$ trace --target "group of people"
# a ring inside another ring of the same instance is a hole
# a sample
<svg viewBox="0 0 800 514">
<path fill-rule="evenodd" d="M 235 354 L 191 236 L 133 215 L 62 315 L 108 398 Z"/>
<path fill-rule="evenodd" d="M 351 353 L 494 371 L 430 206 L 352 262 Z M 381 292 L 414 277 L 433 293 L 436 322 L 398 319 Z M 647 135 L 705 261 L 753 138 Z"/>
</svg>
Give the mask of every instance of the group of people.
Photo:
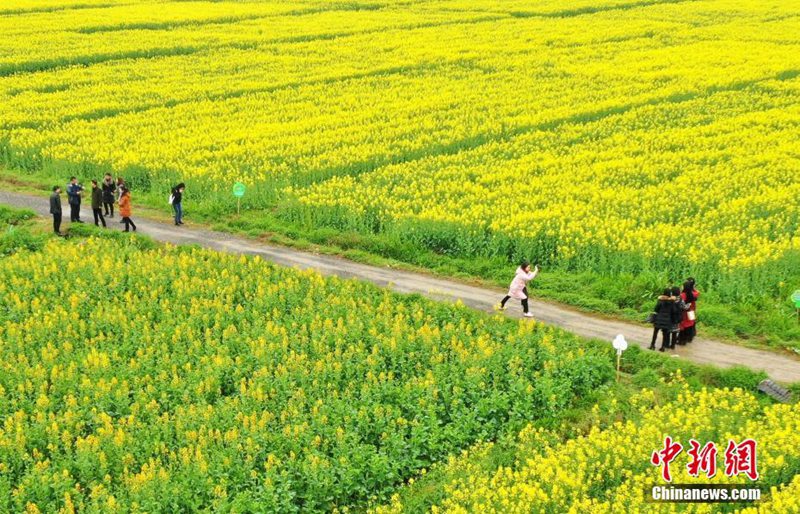
<svg viewBox="0 0 800 514">
<path fill-rule="evenodd" d="M 663 352 L 667 349 L 675 349 L 676 345 L 684 345 L 692 342 L 696 334 L 696 315 L 697 301 L 700 294 L 696 287 L 695 279 L 690 277 L 683 284 L 683 288 L 677 287 L 666 288 L 659 297 L 652 314 L 648 320 L 654 327 L 651 343 L 649 349 L 654 350 L 659 332 L 662 334 L 662 344 L 659 350 Z M 534 317 L 529 310 L 527 284 L 537 276 L 540 270 L 537 264 L 532 270 L 529 262 L 522 262 L 515 272 L 515 276 L 510 285 L 507 294 L 501 301 L 498 308 L 504 311 L 508 301 L 513 298 L 521 302 L 524 317 Z"/>
<path fill-rule="evenodd" d="M 683 288 L 673 287 L 665 289 L 660 296 L 649 319 L 653 324 L 654 328 L 651 343 L 649 349 L 654 350 L 659 332 L 662 334 L 662 342 L 659 351 L 664 351 L 668 349 L 675 349 L 677 345 L 684 345 L 692 342 L 696 334 L 696 305 L 700 294 L 695 285 L 695 279 L 690 277 L 683 283 Z"/>
<path fill-rule="evenodd" d="M 122 177 L 113 178 L 110 173 L 106 173 L 101 183 L 96 180 L 91 180 L 91 204 L 95 225 L 107 227 L 106 217 L 113 218 L 115 203 L 119 206 L 120 223 L 124 223 L 124 232 L 136 231 L 137 227 L 131 217 L 132 211 L 130 190 Z M 80 210 L 85 188 L 79 184 L 77 178 L 72 176 L 66 188 L 70 210 L 70 221 L 74 223 L 84 223 L 80 218 Z M 55 233 L 59 235 L 62 219 L 61 186 L 54 186 L 50 200 L 50 212 L 53 218 L 53 228 Z M 170 199 L 175 215 L 175 226 L 183 225 L 182 197 L 185 189 L 185 184 L 181 183 L 172 188 Z"/>
</svg>

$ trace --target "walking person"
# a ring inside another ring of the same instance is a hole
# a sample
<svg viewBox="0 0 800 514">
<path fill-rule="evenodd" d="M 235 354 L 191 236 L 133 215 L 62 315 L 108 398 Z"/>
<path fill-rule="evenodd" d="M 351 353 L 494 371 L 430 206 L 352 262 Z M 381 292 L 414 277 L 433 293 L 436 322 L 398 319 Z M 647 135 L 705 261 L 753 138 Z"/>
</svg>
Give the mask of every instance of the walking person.
<svg viewBox="0 0 800 514">
<path fill-rule="evenodd" d="M 126 189 L 127 187 L 125 182 L 123 178 L 121 177 L 117 177 L 116 181 L 117 201 L 118 204 L 121 199 L 124 187 Z M 119 222 L 120 223 L 124 223 L 124 222 L 121 218 Z"/>
<path fill-rule="evenodd" d="M 676 303 L 675 298 L 671 296 L 671 289 L 667 287 L 659 297 L 653 311 L 655 315 L 653 319 L 654 328 L 650 348 L 652 351 L 655 347 L 659 331 L 662 335 L 662 343 L 659 351 L 672 348 L 672 332 L 674 324 L 680 320 L 677 317 L 678 307 Z"/>
<path fill-rule="evenodd" d="M 124 232 L 129 232 L 131 226 L 134 232 L 137 230 L 136 226 L 131 217 L 131 198 L 129 190 L 124 186 L 122 186 L 119 204 L 119 210 L 122 221 L 125 225 Z"/>
<path fill-rule="evenodd" d="M 172 204 L 175 214 L 175 226 L 183 225 L 182 218 L 183 213 L 182 208 L 182 196 L 184 192 L 185 188 L 185 183 L 181 183 L 172 188 L 172 192 L 170 198 L 170 203 Z"/>
<path fill-rule="evenodd" d="M 60 194 L 61 194 L 61 189 L 58 185 L 53 187 L 53 192 L 50 197 L 50 212 L 53 217 L 53 227 L 56 235 L 61 235 L 60 231 L 60 227 L 62 219 L 62 206 Z"/>
<path fill-rule="evenodd" d="M 106 222 L 102 211 L 103 197 L 103 191 L 99 186 L 97 180 L 92 180 L 91 203 L 95 226 L 99 226 L 99 222 L 101 222 L 103 227 L 106 228 Z"/>
<path fill-rule="evenodd" d="M 537 264 L 531 273 L 531 267 L 528 262 L 524 261 L 515 272 L 515 276 L 510 285 L 508 293 L 500 302 L 500 309 L 505 310 L 507 301 L 512 298 L 520 300 L 523 308 L 523 317 L 533 317 L 529 310 L 527 284 L 537 276 L 539 272 L 539 268 Z"/>
<path fill-rule="evenodd" d="M 683 290 L 680 295 L 682 299 L 688 307 L 683 313 L 680 325 L 680 330 L 679 341 L 683 344 L 691 343 L 696 335 L 696 304 L 700 293 L 696 290 L 694 279 L 690 277 L 683 283 Z"/>
<path fill-rule="evenodd" d="M 102 185 L 102 199 L 104 210 L 104 215 L 113 218 L 114 216 L 114 209 L 116 186 L 110 173 L 106 173 Z"/>
<path fill-rule="evenodd" d="M 67 188 L 68 202 L 70 205 L 70 222 L 83 223 L 80 219 L 80 215 L 81 195 L 84 189 L 78 182 L 76 177 L 72 176 L 70 179 L 70 183 Z"/>
<path fill-rule="evenodd" d="M 122 195 L 122 189 L 127 187 L 126 186 L 126 185 L 123 177 L 117 177 L 116 182 L 117 198 L 117 202 L 118 202 Z"/>
</svg>

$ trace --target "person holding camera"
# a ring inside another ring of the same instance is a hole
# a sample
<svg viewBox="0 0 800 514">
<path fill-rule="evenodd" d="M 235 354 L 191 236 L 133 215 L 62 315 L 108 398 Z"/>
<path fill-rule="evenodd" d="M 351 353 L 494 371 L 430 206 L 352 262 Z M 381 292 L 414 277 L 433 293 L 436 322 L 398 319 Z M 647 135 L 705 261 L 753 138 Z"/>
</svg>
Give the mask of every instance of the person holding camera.
<svg viewBox="0 0 800 514">
<path fill-rule="evenodd" d="M 185 190 L 185 183 L 181 183 L 172 188 L 170 199 L 170 203 L 172 206 L 175 214 L 174 219 L 176 227 L 177 226 L 183 225 L 182 217 L 183 215 L 182 204 L 182 200 L 183 194 Z"/>
</svg>

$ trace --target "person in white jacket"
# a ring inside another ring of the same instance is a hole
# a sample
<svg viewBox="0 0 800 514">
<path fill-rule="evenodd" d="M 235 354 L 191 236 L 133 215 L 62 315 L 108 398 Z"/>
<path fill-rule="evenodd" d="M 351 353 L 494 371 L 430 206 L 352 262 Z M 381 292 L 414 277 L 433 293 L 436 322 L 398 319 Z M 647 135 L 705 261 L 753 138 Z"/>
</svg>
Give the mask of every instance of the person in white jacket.
<svg viewBox="0 0 800 514">
<path fill-rule="evenodd" d="M 534 317 L 529 311 L 527 287 L 527 283 L 535 278 L 539 272 L 539 268 L 537 264 L 531 272 L 531 265 L 527 262 L 523 262 L 517 270 L 514 278 L 509 287 L 508 294 L 500 301 L 500 309 L 505 310 L 507 301 L 511 298 L 520 300 L 523 308 L 523 317 Z"/>
</svg>

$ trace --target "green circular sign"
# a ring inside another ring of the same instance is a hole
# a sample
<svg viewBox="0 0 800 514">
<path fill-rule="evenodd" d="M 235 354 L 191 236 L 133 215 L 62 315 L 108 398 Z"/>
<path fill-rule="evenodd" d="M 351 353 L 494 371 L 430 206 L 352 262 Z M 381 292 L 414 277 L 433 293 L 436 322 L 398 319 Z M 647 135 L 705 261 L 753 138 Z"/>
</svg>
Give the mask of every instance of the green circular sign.
<svg viewBox="0 0 800 514">
<path fill-rule="evenodd" d="M 233 189 L 233 195 L 237 197 L 243 197 L 245 193 L 246 188 L 244 184 L 238 182 L 234 184 Z"/>
<path fill-rule="evenodd" d="M 800 290 L 796 290 L 792 295 L 791 298 L 794 302 L 797 308 L 800 309 Z"/>
</svg>

